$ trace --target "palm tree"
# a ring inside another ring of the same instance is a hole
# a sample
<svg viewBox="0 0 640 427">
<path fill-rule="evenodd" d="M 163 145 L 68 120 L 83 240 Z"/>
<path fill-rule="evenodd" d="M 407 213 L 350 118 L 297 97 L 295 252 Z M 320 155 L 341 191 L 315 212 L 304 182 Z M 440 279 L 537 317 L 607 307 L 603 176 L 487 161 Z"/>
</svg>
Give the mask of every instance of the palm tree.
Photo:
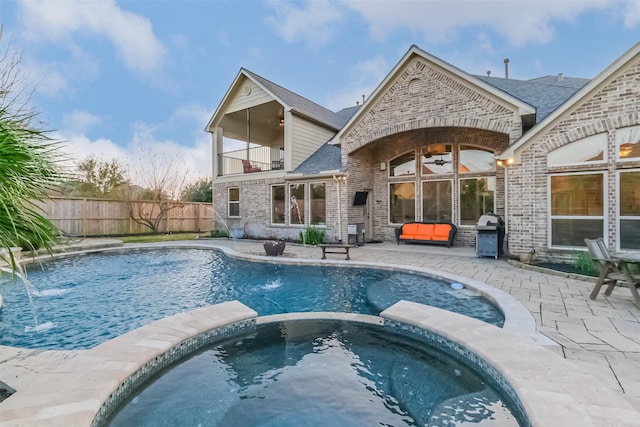
<svg viewBox="0 0 640 427">
<path fill-rule="evenodd" d="M 28 250 L 34 250 L 45 246 L 49 251 L 57 235 L 56 228 L 43 216 L 39 203 L 46 199 L 54 184 L 59 181 L 60 175 L 58 166 L 60 157 L 57 152 L 58 143 L 53 141 L 46 136 L 46 132 L 33 125 L 35 114 L 27 111 L 17 95 L 11 91 L 18 87 L 18 72 L 19 56 L 0 52 L 0 249 L 6 249 L 7 255 L 0 256 L 15 269 L 16 263 L 10 248 L 18 246 Z"/>
</svg>

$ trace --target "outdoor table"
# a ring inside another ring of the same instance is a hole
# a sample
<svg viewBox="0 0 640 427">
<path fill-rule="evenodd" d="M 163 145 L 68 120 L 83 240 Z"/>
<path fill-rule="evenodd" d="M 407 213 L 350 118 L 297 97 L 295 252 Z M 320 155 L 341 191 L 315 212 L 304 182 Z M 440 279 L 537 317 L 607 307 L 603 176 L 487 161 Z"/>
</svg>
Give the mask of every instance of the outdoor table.
<svg viewBox="0 0 640 427">
<path fill-rule="evenodd" d="M 624 252 L 615 252 L 610 255 L 612 259 L 618 263 L 618 267 L 625 277 L 625 281 L 633 296 L 635 305 L 640 309 L 640 295 L 637 288 L 640 287 L 640 276 L 636 275 L 635 278 L 630 271 L 629 266 L 631 264 L 640 265 L 640 253 L 636 252 L 622 253 Z"/>
</svg>

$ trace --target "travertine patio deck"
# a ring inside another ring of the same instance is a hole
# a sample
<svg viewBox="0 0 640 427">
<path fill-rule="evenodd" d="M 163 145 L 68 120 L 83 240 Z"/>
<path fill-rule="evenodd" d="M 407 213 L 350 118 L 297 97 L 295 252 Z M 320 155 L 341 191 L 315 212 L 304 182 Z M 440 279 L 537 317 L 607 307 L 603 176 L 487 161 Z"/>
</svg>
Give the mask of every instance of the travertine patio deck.
<svg viewBox="0 0 640 427">
<path fill-rule="evenodd" d="M 634 307 L 628 294 L 619 290 L 610 297 L 600 296 L 595 302 L 588 299 L 593 283 L 524 268 L 491 258 L 477 258 L 472 248 L 449 248 L 421 245 L 396 245 L 392 243 L 379 243 L 351 249 L 352 262 L 368 262 L 403 265 L 434 269 L 466 277 L 489 284 L 510 294 L 526 306 L 535 318 L 539 331 L 559 344 L 558 351 L 580 369 L 581 373 L 591 376 L 605 387 L 615 390 L 640 411 L 640 310 Z M 43 377 L 54 371 L 61 362 L 78 358 L 82 359 L 81 351 L 40 351 L 0 347 L 0 380 L 19 390 L 41 382 Z M 263 256 L 262 243 L 244 240 L 217 240 L 199 241 L 199 243 L 227 247 L 241 253 Z M 320 260 L 321 250 L 315 247 L 288 244 L 284 256 Z M 16 425 L 3 416 L 3 404 L 0 403 L 0 425 Z M 610 425 L 621 425 L 612 417 Z M 634 419 L 624 425 L 633 425 Z M 636 420 L 640 426 L 640 414 Z"/>
</svg>

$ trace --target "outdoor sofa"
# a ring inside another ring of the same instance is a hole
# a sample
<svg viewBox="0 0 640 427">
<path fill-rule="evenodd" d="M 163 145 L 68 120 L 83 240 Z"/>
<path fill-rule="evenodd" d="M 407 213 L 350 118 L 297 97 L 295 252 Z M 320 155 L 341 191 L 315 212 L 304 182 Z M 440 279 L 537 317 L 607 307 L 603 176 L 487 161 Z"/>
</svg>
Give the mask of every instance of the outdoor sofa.
<svg viewBox="0 0 640 427">
<path fill-rule="evenodd" d="M 397 245 L 400 241 L 409 242 L 414 242 L 434 244 L 445 245 L 450 248 L 453 244 L 457 229 L 454 224 L 446 222 L 414 222 L 406 223 L 396 229 L 396 233 Z"/>
</svg>

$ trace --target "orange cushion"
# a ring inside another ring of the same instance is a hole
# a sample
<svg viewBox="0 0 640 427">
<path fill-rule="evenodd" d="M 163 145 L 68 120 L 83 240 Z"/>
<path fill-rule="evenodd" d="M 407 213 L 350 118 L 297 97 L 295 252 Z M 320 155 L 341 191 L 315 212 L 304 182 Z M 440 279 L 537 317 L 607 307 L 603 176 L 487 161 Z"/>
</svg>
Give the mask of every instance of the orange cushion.
<svg viewBox="0 0 640 427">
<path fill-rule="evenodd" d="M 450 231 L 451 230 L 451 226 L 447 224 L 436 224 L 434 228 L 433 234 L 432 236 L 434 240 L 448 240 Z"/>
<path fill-rule="evenodd" d="M 413 235 L 417 234 L 418 226 L 421 224 L 412 223 L 408 223 L 410 224 L 404 224 L 402 227 L 402 235 Z"/>
<path fill-rule="evenodd" d="M 431 238 L 431 236 L 423 235 L 416 235 L 414 238 L 414 240 L 430 241 L 434 239 Z"/>
<path fill-rule="evenodd" d="M 407 239 L 414 240 L 416 236 L 413 234 L 402 234 L 398 237 L 401 239 Z"/>
<path fill-rule="evenodd" d="M 433 233 L 434 228 L 434 224 L 419 224 L 418 230 L 416 234 L 420 239 L 421 240 L 430 240 Z"/>
</svg>

